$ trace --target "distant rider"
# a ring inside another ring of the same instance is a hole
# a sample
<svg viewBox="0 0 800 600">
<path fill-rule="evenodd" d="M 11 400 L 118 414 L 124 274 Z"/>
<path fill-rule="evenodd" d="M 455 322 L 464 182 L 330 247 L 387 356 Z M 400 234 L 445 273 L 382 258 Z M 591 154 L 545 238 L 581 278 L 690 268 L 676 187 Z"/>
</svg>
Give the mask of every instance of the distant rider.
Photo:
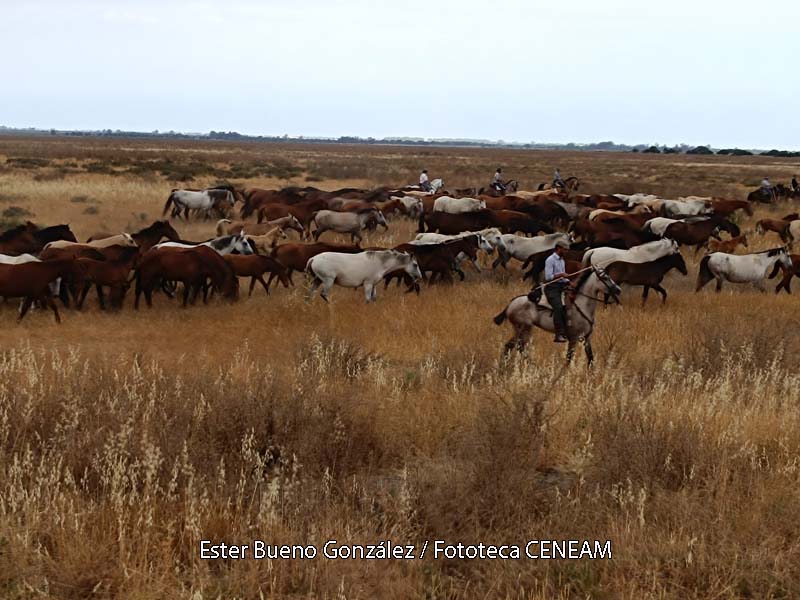
<svg viewBox="0 0 800 600">
<path fill-rule="evenodd" d="M 553 310 L 553 318 L 555 330 L 554 342 L 562 343 L 567 342 L 566 333 L 566 309 L 563 303 L 562 295 L 569 285 L 565 264 L 563 257 L 565 250 L 569 248 L 569 244 L 562 240 L 558 240 L 553 253 L 546 259 L 544 276 L 547 284 L 544 289 L 545 294 Z"/>
<path fill-rule="evenodd" d="M 797 176 L 795 175 L 794 175 L 791 180 L 791 187 L 793 192 L 796 193 L 800 192 L 800 184 L 798 184 Z"/>
<path fill-rule="evenodd" d="M 502 169 L 498 167 L 494 175 L 492 185 L 497 191 L 502 192 L 506 192 L 506 186 L 502 179 Z"/>
<path fill-rule="evenodd" d="M 428 174 L 427 170 L 422 170 L 419 179 L 419 186 L 422 191 L 430 192 L 432 191 L 432 187 L 429 181 Z"/>
<path fill-rule="evenodd" d="M 560 173 L 560 169 L 556 168 L 554 173 L 553 186 L 554 188 L 558 188 L 565 189 L 566 185 Z"/>
<path fill-rule="evenodd" d="M 762 195 L 766 198 L 772 198 L 772 186 L 767 176 L 765 176 L 761 183 L 761 189 Z"/>
</svg>

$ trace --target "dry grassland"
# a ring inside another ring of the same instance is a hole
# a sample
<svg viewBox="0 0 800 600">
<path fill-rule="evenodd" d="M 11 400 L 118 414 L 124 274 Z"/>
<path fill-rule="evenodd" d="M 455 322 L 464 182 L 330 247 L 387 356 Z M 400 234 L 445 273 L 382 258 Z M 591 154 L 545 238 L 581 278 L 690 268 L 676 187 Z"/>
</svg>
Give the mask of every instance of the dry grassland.
<svg viewBox="0 0 800 600">
<path fill-rule="evenodd" d="M 235 305 L 214 302 L 184 310 L 160 296 L 154 309 L 106 314 L 93 305 L 81 313 L 66 312 L 62 326 L 38 310 L 17 327 L 13 302 L 0 307 L 0 592 L 3 598 L 57 597 L 194 598 L 272 597 L 403 598 L 800 598 L 800 319 L 798 298 L 735 286 L 693 294 L 698 261 L 685 253 L 691 274 L 668 276 L 669 302 L 640 305 L 637 291 L 626 292 L 622 306 L 597 311 L 596 368 L 563 367 L 563 349 L 536 333 L 531 361 L 499 362 L 500 348 L 510 333 L 490 320 L 513 295 L 527 290 L 518 273 L 468 272 L 464 284 L 426 288 L 419 297 L 380 290 L 377 305 L 364 306 L 362 292 L 334 288 L 332 304 L 304 303 L 302 286 L 244 297 Z M 715 195 L 739 198 L 765 174 L 784 182 L 800 167 L 796 161 L 753 157 L 698 157 L 460 149 L 319 146 L 0 137 L 0 214 L 12 206 L 27 210 L 38 224 L 69 222 L 80 239 L 98 230 L 136 230 L 159 216 L 170 187 L 203 185 L 222 179 L 266 187 L 309 182 L 324 188 L 406 183 L 424 166 L 454 187 L 484 184 L 499 164 L 529 190 L 559 166 L 564 175 L 578 174 L 591 191 Z M 614 560 L 424 561 L 200 561 L 199 539 L 321 545 L 324 541 L 420 543 L 424 540 L 524 544 L 529 539 L 612 539 Z M 368 244 L 396 244 L 413 236 L 414 224 L 397 220 Z M 206 239 L 212 223 L 176 224 L 183 238 Z M 785 206 L 759 210 L 755 218 L 789 212 Z M 753 250 L 777 244 L 777 239 L 756 237 Z"/>
</svg>

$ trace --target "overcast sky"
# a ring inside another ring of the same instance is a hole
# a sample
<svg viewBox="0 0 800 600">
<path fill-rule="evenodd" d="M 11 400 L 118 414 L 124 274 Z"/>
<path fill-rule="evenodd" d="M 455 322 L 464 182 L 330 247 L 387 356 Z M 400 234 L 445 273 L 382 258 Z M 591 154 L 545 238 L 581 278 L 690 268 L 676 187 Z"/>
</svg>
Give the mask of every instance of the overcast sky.
<svg viewBox="0 0 800 600">
<path fill-rule="evenodd" d="M 204 131 L 231 130 L 252 134 L 395 136 L 482 138 L 512 141 L 666 143 L 710 144 L 719 147 L 800 148 L 800 3 L 796 0 L 672 0 L 656 3 L 641 0 L 405 0 L 398 2 L 355 0 L 98 1 L 0 0 L 0 51 L 3 58 L 0 124 L 48 128 Z"/>
</svg>

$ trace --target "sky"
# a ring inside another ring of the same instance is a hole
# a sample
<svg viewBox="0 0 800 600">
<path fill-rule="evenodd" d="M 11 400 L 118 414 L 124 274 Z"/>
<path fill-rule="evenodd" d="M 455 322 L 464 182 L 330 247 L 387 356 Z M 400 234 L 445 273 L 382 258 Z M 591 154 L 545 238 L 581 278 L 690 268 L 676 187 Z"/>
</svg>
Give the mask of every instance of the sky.
<svg viewBox="0 0 800 600">
<path fill-rule="evenodd" d="M 257 135 L 464 138 L 530 142 L 584 143 L 611 140 L 619 143 L 704 144 L 722 147 L 799 149 L 800 145 L 800 3 L 795 0 L 671 0 L 657 3 L 640 0 L 404 0 L 400 2 L 356 0 L 227 1 L 141 0 L 0 0 L 0 54 L 3 58 L 0 125 L 65 129 L 175 130 L 184 132 L 231 131 Z"/>
</svg>

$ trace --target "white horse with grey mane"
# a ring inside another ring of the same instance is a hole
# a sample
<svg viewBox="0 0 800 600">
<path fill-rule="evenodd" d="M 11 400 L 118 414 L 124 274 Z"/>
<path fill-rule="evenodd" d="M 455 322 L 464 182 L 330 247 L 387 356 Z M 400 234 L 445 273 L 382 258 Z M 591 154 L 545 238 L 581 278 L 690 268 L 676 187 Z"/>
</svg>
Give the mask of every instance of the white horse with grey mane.
<svg viewBox="0 0 800 600">
<path fill-rule="evenodd" d="M 718 252 L 707 255 L 701 260 L 696 287 L 696 292 L 713 279 L 716 279 L 716 291 L 720 292 L 724 280 L 733 283 L 751 283 L 761 291 L 765 292 L 764 280 L 777 263 L 789 271 L 792 267 L 792 262 L 785 248 L 781 247 L 757 253 L 742 255 L 737 255 Z"/>
<path fill-rule="evenodd" d="M 713 208 L 707 204 L 704 200 L 688 200 L 684 201 L 676 200 L 664 200 L 661 205 L 661 209 L 665 217 L 686 216 L 708 215 L 713 213 Z"/>
<path fill-rule="evenodd" d="M 199 246 L 207 246 L 214 250 L 222 256 L 235 252 L 246 255 L 254 254 L 251 244 L 244 233 L 240 232 L 241 233 L 221 237 L 198 243 L 164 242 L 156 245 L 154 248 L 191 248 Z"/>
<path fill-rule="evenodd" d="M 571 360 L 574 354 L 574 348 L 578 341 L 582 340 L 589 365 L 593 360 L 593 351 L 591 345 L 591 338 L 595 323 L 595 313 L 600 294 L 605 294 L 617 301 L 622 290 L 602 268 L 594 267 L 584 273 L 575 285 L 576 293 L 574 303 L 566 305 L 567 317 L 567 329 L 566 334 L 568 341 L 567 360 Z M 494 319 L 495 324 L 500 325 L 507 319 L 514 329 L 514 335 L 504 346 L 505 355 L 515 349 L 524 353 L 534 326 L 554 334 L 555 328 L 552 309 L 542 304 L 541 292 L 538 290 L 525 295 L 515 297 Z"/>
<path fill-rule="evenodd" d="M 448 196 L 441 196 L 434 201 L 433 210 L 436 212 L 442 212 L 452 214 L 457 214 L 478 211 L 487 207 L 485 201 L 479 199 L 466 197 L 459 198 L 455 198 Z"/>
<path fill-rule="evenodd" d="M 306 300 L 310 300 L 318 288 L 322 285 L 321 296 L 328 303 L 330 291 L 334 284 L 355 289 L 363 286 L 367 303 L 374 302 L 377 297 L 377 285 L 385 275 L 393 271 L 402 270 L 416 280 L 422 277 L 419 267 L 415 258 L 408 253 L 391 250 L 385 251 L 367 251 L 355 254 L 331 252 L 323 252 L 309 259 L 306 266 L 306 273 L 313 278 Z"/>
<path fill-rule="evenodd" d="M 582 262 L 582 266 L 604 266 L 617 261 L 633 263 L 647 263 L 680 251 L 678 245 L 673 239 L 663 239 L 624 249 L 602 247 L 591 249 L 585 252 Z"/>
<path fill-rule="evenodd" d="M 374 208 L 369 208 L 354 212 L 340 212 L 328 210 L 319 210 L 312 219 L 312 223 L 318 227 L 312 233 L 315 240 L 319 239 L 320 235 L 326 231 L 334 231 L 340 233 L 349 233 L 354 243 L 362 241 L 361 231 L 367 228 L 371 221 L 388 229 L 388 225 L 381 211 Z"/>
</svg>

